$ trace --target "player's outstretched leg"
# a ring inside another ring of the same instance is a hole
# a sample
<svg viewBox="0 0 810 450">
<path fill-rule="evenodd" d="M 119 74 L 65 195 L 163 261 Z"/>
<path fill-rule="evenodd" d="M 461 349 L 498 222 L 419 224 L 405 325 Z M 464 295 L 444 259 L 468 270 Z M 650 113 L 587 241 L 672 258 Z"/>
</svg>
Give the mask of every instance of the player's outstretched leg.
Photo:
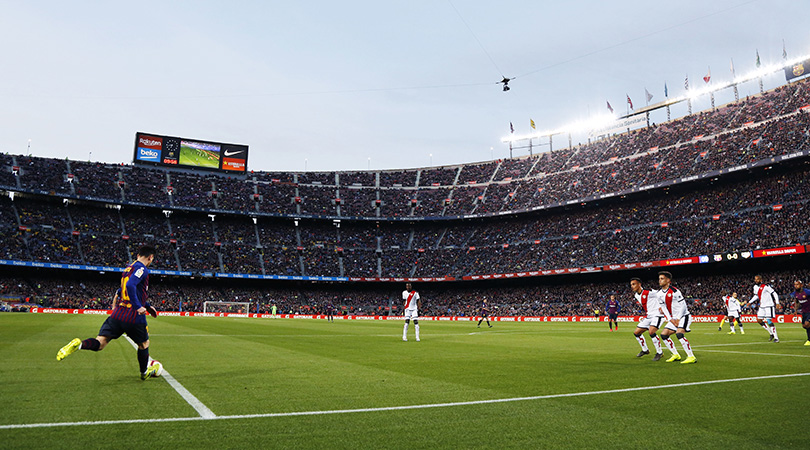
<svg viewBox="0 0 810 450">
<path fill-rule="evenodd" d="M 79 338 L 75 338 L 66 345 L 64 346 L 58 351 L 56 358 L 58 362 L 62 360 L 69 355 L 80 349 L 82 342 Z"/>
</svg>

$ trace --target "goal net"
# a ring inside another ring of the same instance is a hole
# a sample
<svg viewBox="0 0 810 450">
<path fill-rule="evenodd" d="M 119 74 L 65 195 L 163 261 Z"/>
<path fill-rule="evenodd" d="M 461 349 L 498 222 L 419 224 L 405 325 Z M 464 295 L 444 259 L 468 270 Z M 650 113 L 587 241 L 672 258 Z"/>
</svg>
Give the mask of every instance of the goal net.
<svg viewBox="0 0 810 450">
<path fill-rule="evenodd" d="M 203 305 L 203 312 L 208 313 L 248 313 L 252 310 L 250 308 L 251 302 L 231 302 L 209 301 L 205 301 Z"/>
</svg>

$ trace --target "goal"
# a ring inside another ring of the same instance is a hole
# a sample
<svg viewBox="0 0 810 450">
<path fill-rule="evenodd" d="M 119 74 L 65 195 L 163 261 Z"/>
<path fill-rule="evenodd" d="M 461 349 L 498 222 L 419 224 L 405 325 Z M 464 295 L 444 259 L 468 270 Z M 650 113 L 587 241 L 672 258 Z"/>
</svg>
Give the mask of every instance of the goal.
<svg viewBox="0 0 810 450">
<path fill-rule="evenodd" d="M 250 311 L 251 302 L 231 302 L 209 301 L 205 301 L 203 305 L 203 312 L 208 313 L 249 313 Z"/>
</svg>

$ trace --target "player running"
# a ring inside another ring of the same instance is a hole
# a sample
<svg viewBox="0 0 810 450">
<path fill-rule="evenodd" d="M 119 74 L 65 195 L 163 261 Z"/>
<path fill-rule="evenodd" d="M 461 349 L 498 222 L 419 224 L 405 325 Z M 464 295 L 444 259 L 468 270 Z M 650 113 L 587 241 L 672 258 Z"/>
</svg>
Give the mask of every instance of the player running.
<svg viewBox="0 0 810 450">
<path fill-rule="evenodd" d="M 672 277 L 672 273 L 665 271 L 659 272 L 660 299 L 664 304 L 662 309 L 668 320 L 668 322 L 660 335 L 673 355 L 665 362 L 672 362 L 681 360 L 681 357 L 670 337 L 673 334 L 675 334 L 688 357 L 680 363 L 687 364 L 696 363 L 696 359 L 694 355 L 689 341 L 685 338 L 685 333 L 690 332 L 691 316 L 688 310 L 687 304 L 682 294 L 678 289 L 671 285 Z"/>
<path fill-rule="evenodd" d="M 724 296 L 723 298 L 727 311 L 727 318 L 730 328 L 730 332 L 727 334 L 736 334 L 735 330 L 734 321 L 736 320 L 739 326 L 741 334 L 745 334 L 741 320 L 741 307 L 739 302 L 737 293 L 733 292 L 730 296 Z"/>
<path fill-rule="evenodd" d="M 617 321 L 618 315 L 621 310 L 620 303 L 616 300 L 616 296 L 612 294 L 605 307 L 608 316 L 608 320 L 610 331 L 612 332 L 614 331 L 613 327 L 615 326 L 615 330 L 618 331 L 618 323 Z"/>
<path fill-rule="evenodd" d="M 490 324 L 488 311 L 489 313 L 489 308 L 487 302 L 487 300 L 484 296 L 480 312 L 480 314 L 481 318 L 478 323 L 478 327 L 479 329 L 482 322 L 482 321 L 486 319 L 487 325 L 492 329 L 492 325 Z"/>
<path fill-rule="evenodd" d="M 754 295 L 749 301 L 742 304 L 741 307 L 751 303 L 759 302 L 759 307 L 757 311 L 757 321 L 770 335 L 769 341 L 773 341 L 775 343 L 779 343 L 778 334 L 772 320 L 775 316 L 775 306 L 779 304 L 779 296 L 769 284 L 764 283 L 761 275 L 756 275 L 754 279 L 755 281 L 753 288 Z"/>
<path fill-rule="evenodd" d="M 95 351 L 102 351 L 110 341 L 119 337 L 125 333 L 137 344 L 137 355 L 142 381 L 152 377 L 161 370 L 162 366 L 158 362 L 147 368 L 149 361 L 149 342 L 148 330 L 145 314 L 157 315 L 156 310 L 146 302 L 149 278 L 148 266 L 154 261 L 156 251 L 154 247 L 149 245 L 144 245 L 138 251 L 137 260 L 128 266 L 122 273 L 120 293 L 116 295 L 117 301 L 110 315 L 102 325 L 97 337 L 83 340 L 76 338 L 59 350 L 56 357 L 59 362 L 69 355 L 80 349 Z"/>
<path fill-rule="evenodd" d="M 659 361 L 662 356 L 662 352 L 660 339 L 656 334 L 663 320 L 664 314 L 661 309 L 657 291 L 643 289 L 640 278 L 633 277 L 630 282 L 630 285 L 636 300 L 641 306 L 647 315 L 638 324 L 633 334 L 641 346 L 641 350 L 635 357 L 641 357 L 650 353 L 642 333 L 648 332 L 657 352 L 652 361 Z"/>
<path fill-rule="evenodd" d="M 416 342 L 420 341 L 420 330 L 418 322 L 418 309 L 421 305 L 421 300 L 418 292 L 412 289 L 411 283 L 406 283 L 406 289 L 402 292 L 402 297 L 405 302 L 404 307 L 405 322 L 403 330 L 403 341 L 407 341 L 407 333 L 410 320 L 414 319 L 414 323 Z"/>
<path fill-rule="evenodd" d="M 790 293 L 794 300 L 794 307 L 797 315 L 801 312 L 802 320 L 802 325 L 806 332 L 807 336 L 807 340 L 803 346 L 810 346 L 810 289 L 804 288 L 802 281 L 796 280 L 794 283 L 794 292 Z"/>
</svg>

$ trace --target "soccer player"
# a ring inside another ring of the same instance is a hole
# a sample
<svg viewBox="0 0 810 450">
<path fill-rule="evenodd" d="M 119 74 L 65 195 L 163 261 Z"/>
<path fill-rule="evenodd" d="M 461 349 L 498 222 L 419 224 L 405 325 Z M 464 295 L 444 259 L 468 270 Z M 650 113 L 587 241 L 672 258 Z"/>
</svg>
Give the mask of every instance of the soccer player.
<svg viewBox="0 0 810 450">
<path fill-rule="evenodd" d="M 770 335 L 769 341 L 773 341 L 775 343 L 779 343 L 778 335 L 775 326 L 772 321 L 775 316 L 775 306 L 780 304 L 778 295 L 772 287 L 768 284 L 764 283 L 761 275 L 755 275 L 755 284 L 753 288 L 754 295 L 749 301 L 742 304 L 741 307 L 751 303 L 759 302 L 759 306 L 757 312 L 757 321 Z"/>
<path fill-rule="evenodd" d="M 739 326 L 741 334 L 745 334 L 741 320 L 741 308 L 738 299 L 738 294 L 734 292 L 729 296 L 724 296 L 723 298 L 727 311 L 727 316 L 730 327 L 730 332 L 727 334 L 735 334 L 735 330 L 734 321 L 736 320 Z"/>
<path fill-rule="evenodd" d="M 661 305 L 658 299 L 658 293 L 654 291 L 643 289 L 640 278 L 633 277 L 630 282 L 630 285 L 636 300 L 642 307 L 647 316 L 639 322 L 633 334 L 641 346 L 641 350 L 635 357 L 641 357 L 650 353 L 643 335 L 646 330 L 649 334 L 656 350 L 656 354 L 653 358 L 653 361 L 659 361 L 662 356 L 662 352 L 660 339 L 656 334 L 661 324 L 664 315 L 661 309 Z"/>
<path fill-rule="evenodd" d="M 403 330 L 403 341 L 407 341 L 407 333 L 410 320 L 413 319 L 414 323 L 416 342 L 420 341 L 420 330 L 418 322 L 418 309 L 421 305 L 421 300 L 418 292 L 412 289 L 411 283 L 406 283 L 406 289 L 402 292 L 402 297 L 404 301 L 404 308 L 405 322 Z"/>
<path fill-rule="evenodd" d="M 325 310 L 328 322 L 334 322 L 334 306 L 331 302 L 327 302 L 325 306 Z"/>
<path fill-rule="evenodd" d="M 806 332 L 808 338 L 804 345 L 805 346 L 810 346 L 810 289 L 804 288 L 802 281 L 796 280 L 794 283 L 794 292 L 790 293 L 794 300 L 794 306 L 797 316 L 801 311 L 802 319 L 802 325 Z"/>
<path fill-rule="evenodd" d="M 609 301 L 606 304 L 605 308 L 608 315 L 608 319 L 610 331 L 614 331 L 613 327 L 615 326 L 616 331 L 618 331 L 618 325 L 617 318 L 620 311 L 621 307 L 615 295 L 612 294 Z"/>
<path fill-rule="evenodd" d="M 660 335 L 673 355 L 666 362 L 680 361 L 681 357 L 670 337 L 673 334 L 675 334 L 688 357 L 680 363 L 687 364 L 696 363 L 696 359 L 692 350 L 691 345 L 684 335 L 690 331 L 691 316 L 688 310 L 687 304 L 682 294 L 678 289 L 671 285 L 672 277 L 672 273 L 665 271 L 659 272 L 659 291 L 660 299 L 664 304 L 662 309 L 669 321 Z"/>
<path fill-rule="evenodd" d="M 480 314 L 481 318 L 478 323 L 478 327 L 479 329 L 481 324 L 486 318 L 487 324 L 490 328 L 492 327 L 489 320 L 488 312 L 489 310 L 486 297 L 484 297 L 480 311 Z"/>
<path fill-rule="evenodd" d="M 137 355 L 142 381 L 154 376 L 161 370 L 161 365 L 157 363 L 148 368 L 149 356 L 149 340 L 147 324 L 145 316 L 148 312 L 154 317 L 157 313 L 155 309 L 146 302 L 147 297 L 149 274 L 148 266 L 154 261 L 156 249 L 149 245 L 144 245 L 138 251 L 137 260 L 128 266 L 122 273 L 120 294 L 116 295 L 118 299 L 110 315 L 102 325 L 97 337 L 83 340 L 75 338 L 57 352 L 57 362 L 62 360 L 79 349 L 97 351 L 103 350 L 111 340 L 116 339 L 125 333 L 137 344 Z"/>
</svg>

